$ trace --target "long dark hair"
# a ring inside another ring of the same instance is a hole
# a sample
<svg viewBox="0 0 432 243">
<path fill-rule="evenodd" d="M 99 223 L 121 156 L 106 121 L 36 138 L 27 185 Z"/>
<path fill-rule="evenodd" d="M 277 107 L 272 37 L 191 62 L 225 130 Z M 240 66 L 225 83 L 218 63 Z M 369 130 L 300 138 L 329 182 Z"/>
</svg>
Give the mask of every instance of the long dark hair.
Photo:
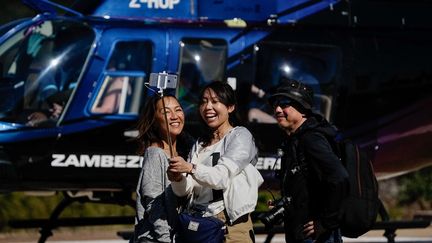
<svg viewBox="0 0 432 243">
<path fill-rule="evenodd" d="M 143 155 L 146 149 L 153 143 L 157 143 L 159 147 L 163 148 L 163 139 L 166 135 L 161 133 L 159 126 L 155 123 L 156 117 L 156 112 L 157 102 L 162 98 L 158 95 L 154 95 L 148 99 L 143 109 L 141 117 L 138 123 L 137 128 L 139 133 L 136 139 L 138 143 L 138 149 L 137 153 L 140 155 Z M 194 141 L 193 137 L 186 133 L 187 132 L 182 131 L 177 137 L 177 151 L 179 155 L 186 159 L 189 151 Z M 172 97 L 177 100 L 175 96 L 167 93 L 164 97 Z"/>
<path fill-rule="evenodd" d="M 165 137 L 160 132 L 159 126 L 155 123 L 156 117 L 156 108 L 157 102 L 162 98 L 158 95 L 154 95 L 147 100 L 143 109 L 142 114 L 137 126 L 138 132 L 139 133 L 136 139 L 138 142 L 138 154 L 143 155 L 145 150 L 153 143 L 157 143 L 161 147 L 163 147 L 163 142 L 162 138 Z M 171 96 L 168 95 L 164 97 Z"/>
<path fill-rule="evenodd" d="M 231 126 L 239 125 L 239 118 L 237 114 L 237 101 L 236 97 L 235 92 L 229 84 L 225 82 L 217 81 L 213 81 L 205 86 L 201 91 L 199 98 L 199 106 L 203 101 L 204 92 L 208 89 L 210 89 L 214 91 L 218 98 L 221 103 L 228 107 L 230 106 L 234 106 L 234 110 L 229 114 L 229 122 Z M 203 119 L 200 114 L 200 120 L 205 126 L 205 130 L 203 134 L 200 138 L 200 142 L 203 142 L 204 146 L 207 146 L 210 142 L 213 136 L 213 132 L 207 125 Z"/>
</svg>

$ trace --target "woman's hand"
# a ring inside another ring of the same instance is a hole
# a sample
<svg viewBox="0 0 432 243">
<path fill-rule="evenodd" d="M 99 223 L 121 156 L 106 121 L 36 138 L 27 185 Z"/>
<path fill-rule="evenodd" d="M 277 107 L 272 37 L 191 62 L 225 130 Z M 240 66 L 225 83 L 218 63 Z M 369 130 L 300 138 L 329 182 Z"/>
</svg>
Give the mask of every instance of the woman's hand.
<svg viewBox="0 0 432 243">
<path fill-rule="evenodd" d="M 189 173 L 191 172 L 193 167 L 191 163 L 186 162 L 182 157 L 178 156 L 177 156 L 170 159 L 170 163 L 168 169 L 169 172 L 178 173 Z"/>
</svg>

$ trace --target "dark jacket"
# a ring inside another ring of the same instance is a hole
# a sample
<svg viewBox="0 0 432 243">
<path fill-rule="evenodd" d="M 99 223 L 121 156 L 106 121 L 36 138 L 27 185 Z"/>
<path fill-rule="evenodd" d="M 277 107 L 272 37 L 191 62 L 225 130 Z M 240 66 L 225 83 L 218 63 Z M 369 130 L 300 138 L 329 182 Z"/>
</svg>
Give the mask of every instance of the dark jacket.
<svg viewBox="0 0 432 243">
<path fill-rule="evenodd" d="M 283 195 L 292 197 L 292 202 L 285 216 L 285 225 L 287 238 L 290 242 L 303 239 L 302 229 L 305 223 L 312 220 L 317 222 L 319 226 L 327 231 L 338 228 L 338 213 L 341 206 L 342 200 L 346 197 L 348 188 L 348 174 L 338 157 L 333 151 L 332 147 L 329 141 L 335 136 L 337 131 L 324 119 L 320 116 L 314 116 L 307 119 L 296 131 L 296 132 L 287 138 L 284 145 L 285 150 L 282 168 L 282 193 Z"/>
</svg>

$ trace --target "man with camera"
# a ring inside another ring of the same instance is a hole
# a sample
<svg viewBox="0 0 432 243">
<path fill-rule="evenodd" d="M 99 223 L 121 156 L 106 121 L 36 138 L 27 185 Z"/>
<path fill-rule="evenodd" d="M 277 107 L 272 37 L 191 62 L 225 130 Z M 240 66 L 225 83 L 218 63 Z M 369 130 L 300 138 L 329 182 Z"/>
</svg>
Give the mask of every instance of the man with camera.
<svg viewBox="0 0 432 243">
<path fill-rule="evenodd" d="M 274 115 L 280 127 L 287 135 L 283 145 L 282 169 L 280 174 L 282 198 L 268 214 L 266 218 L 269 224 L 276 223 L 278 217 L 283 217 L 286 242 L 298 242 L 335 243 L 342 242 L 338 221 L 338 214 L 342 201 L 346 197 L 348 189 L 348 174 L 338 157 L 333 151 L 329 139 L 336 135 L 336 130 L 321 116 L 312 112 L 313 100 L 313 92 L 310 87 L 295 80 L 289 80 L 282 83 L 270 97 L 268 102 L 273 106 Z"/>
</svg>

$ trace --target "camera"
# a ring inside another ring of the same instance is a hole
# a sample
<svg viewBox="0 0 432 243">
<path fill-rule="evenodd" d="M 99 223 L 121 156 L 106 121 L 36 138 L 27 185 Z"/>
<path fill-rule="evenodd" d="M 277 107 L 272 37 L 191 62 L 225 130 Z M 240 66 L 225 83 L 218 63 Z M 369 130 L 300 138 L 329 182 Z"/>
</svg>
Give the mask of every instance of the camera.
<svg viewBox="0 0 432 243">
<path fill-rule="evenodd" d="M 156 87 L 160 89 L 168 89 L 166 88 L 176 89 L 177 85 L 177 79 L 178 79 L 177 75 L 173 74 L 169 74 L 164 72 L 162 73 L 152 73 L 150 74 L 149 85 L 153 87 Z"/>
<path fill-rule="evenodd" d="M 283 220 L 283 217 L 285 213 L 285 210 L 290 206 L 291 202 L 291 198 L 285 196 L 275 201 L 274 206 L 270 211 L 262 213 L 258 215 L 258 219 L 264 224 L 267 229 L 269 229 L 275 225 L 281 224 Z"/>
</svg>

